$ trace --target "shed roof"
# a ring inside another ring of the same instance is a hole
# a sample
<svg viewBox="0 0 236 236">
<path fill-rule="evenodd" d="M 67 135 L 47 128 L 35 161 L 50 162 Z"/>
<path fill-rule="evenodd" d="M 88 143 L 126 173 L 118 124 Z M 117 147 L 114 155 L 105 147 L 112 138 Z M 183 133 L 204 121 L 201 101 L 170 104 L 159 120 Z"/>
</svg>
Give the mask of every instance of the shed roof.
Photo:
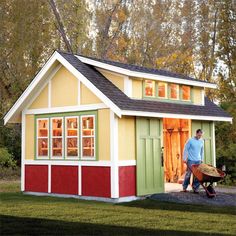
<svg viewBox="0 0 236 236">
<path fill-rule="evenodd" d="M 192 81 L 196 81 L 203 82 L 210 85 L 215 84 L 210 82 L 197 79 L 193 78 L 189 76 L 172 72 L 165 70 L 160 69 L 152 68 L 145 67 L 132 64 L 128 64 L 110 60 L 102 59 L 80 55 L 78 55 L 79 57 L 79 59 L 85 58 L 93 60 L 99 62 L 114 66 L 129 70 L 137 72 L 146 73 L 155 75 L 159 75 L 163 76 L 172 77 L 176 79 L 182 79 Z M 83 61 L 84 63 L 89 64 L 88 62 L 84 61 Z"/>
<path fill-rule="evenodd" d="M 129 111 L 138 111 L 154 113 L 184 114 L 187 115 L 199 116 L 220 117 L 231 117 L 229 114 L 205 97 L 205 105 L 197 105 L 181 104 L 150 100 L 134 99 L 129 97 L 125 94 L 117 87 L 110 81 L 106 78 L 93 66 L 84 64 L 74 55 L 69 53 L 59 52 L 68 62 L 78 70 L 92 83 L 106 96 L 115 104 L 122 110 Z"/>
</svg>

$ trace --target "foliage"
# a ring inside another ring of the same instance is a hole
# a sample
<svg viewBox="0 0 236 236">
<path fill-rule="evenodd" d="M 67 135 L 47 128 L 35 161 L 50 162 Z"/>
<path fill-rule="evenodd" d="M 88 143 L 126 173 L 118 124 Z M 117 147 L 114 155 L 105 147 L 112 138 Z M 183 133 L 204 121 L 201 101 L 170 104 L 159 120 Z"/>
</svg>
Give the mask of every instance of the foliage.
<svg viewBox="0 0 236 236">
<path fill-rule="evenodd" d="M 13 157 L 8 151 L 6 148 L 0 148 L 0 167 L 3 168 L 3 167 L 8 168 L 12 168 L 12 169 L 16 168 L 16 162 L 13 158 Z"/>
<path fill-rule="evenodd" d="M 71 45 L 74 52 L 83 54 L 87 56 L 95 56 L 150 67 L 157 67 L 161 69 L 166 69 L 204 80 L 216 82 L 218 86 L 218 91 L 207 90 L 207 96 L 217 101 L 235 118 L 235 109 L 236 92 L 236 3 L 232 0 L 213 1 L 177 0 L 170 1 L 150 0 L 119 0 L 115 1 L 105 0 L 57 0 L 56 2 Z M 3 126 L 2 117 L 18 98 L 47 59 L 55 49 L 67 50 L 60 34 L 58 24 L 47 0 L 31 0 L 29 5 L 29 0 L 1 0 L 0 7 L 1 12 L 0 17 L 0 113 L 0 147 L 6 147 L 16 160 L 20 159 L 20 125 Z M 219 164 L 226 163 L 229 168 L 231 179 L 235 177 L 235 170 L 229 163 L 231 158 L 235 161 L 234 151 L 235 139 L 235 119 L 233 124 L 219 123 L 216 128 L 216 137 L 217 157 Z"/>
</svg>

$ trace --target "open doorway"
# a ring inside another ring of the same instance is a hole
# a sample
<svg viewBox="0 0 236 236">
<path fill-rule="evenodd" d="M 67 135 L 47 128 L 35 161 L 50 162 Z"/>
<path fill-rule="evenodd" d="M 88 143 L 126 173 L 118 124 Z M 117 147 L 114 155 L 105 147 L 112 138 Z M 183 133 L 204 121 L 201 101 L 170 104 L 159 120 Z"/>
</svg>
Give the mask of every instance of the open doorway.
<svg viewBox="0 0 236 236">
<path fill-rule="evenodd" d="M 185 174 L 186 168 L 183 162 L 183 155 L 184 145 L 191 135 L 191 120 L 183 119 L 163 118 L 163 133 L 164 155 L 164 171 L 165 191 L 178 191 L 183 188 L 181 185 Z"/>
</svg>

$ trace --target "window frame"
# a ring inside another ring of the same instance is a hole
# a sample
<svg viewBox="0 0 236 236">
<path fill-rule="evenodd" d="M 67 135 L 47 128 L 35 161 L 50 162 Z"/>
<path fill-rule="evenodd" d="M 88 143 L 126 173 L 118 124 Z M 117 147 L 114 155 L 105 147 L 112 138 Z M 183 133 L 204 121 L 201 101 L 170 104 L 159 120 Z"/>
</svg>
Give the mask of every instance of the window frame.
<svg viewBox="0 0 236 236">
<path fill-rule="evenodd" d="M 157 98 L 160 99 L 168 99 L 168 83 L 166 82 L 159 81 L 155 83 L 157 83 Z M 161 83 L 165 84 L 165 97 L 160 97 L 159 94 L 159 83 Z"/>
<path fill-rule="evenodd" d="M 48 118 L 37 118 L 35 124 L 36 122 L 35 127 L 36 125 L 35 130 L 36 134 L 35 145 L 35 150 L 37 158 L 38 159 L 44 160 L 48 160 L 50 157 L 50 119 Z M 48 124 L 48 133 L 47 137 L 39 137 L 38 132 L 38 121 L 40 120 L 47 120 Z M 39 156 L 38 153 L 39 148 L 38 147 L 38 141 L 39 139 L 43 139 L 47 138 L 48 139 L 48 143 L 47 144 L 48 148 L 47 152 L 47 156 Z"/>
<path fill-rule="evenodd" d="M 79 148 L 80 142 L 80 120 L 79 116 L 64 116 L 65 121 L 64 121 L 65 126 L 65 130 L 64 132 L 65 136 L 65 140 L 64 147 L 65 149 L 64 154 L 65 159 L 70 160 L 78 160 L 80 156 L 80 146 Z M 72 118 L 77 118 L 77 136 L 68 136 L 67 133 L 67 120 Z M 77 138 L 77 156 L 68 156 L 67 149 L 68 148 L 67 141 L 68 138 Z"/>
<path fill-rule="evenodd" d="M 96 161 L 99 159 L 98 144 L 98 111 L 96 110 L 89 110 L 89 111 L 67 112 L 57 113 L 39 114 L 35 114 L 34 117 L 34 160 L 41 160 L 70 161 L 81 161 L 85 160 L 87 161 L 91 160 L 92 161 Z M 78 158 L 67 158 L 66 155 L 66 145 L 65 141 L 66 133 L 65 123 L 67 117 L 74 117 L 77 116 L 78 118 L 78 146 L 81 145 L 81 126 L 80 124 L 81 116 L 94 116 L 94 157 L 92 158 L 82 158 L 81 147 L 78 147 Z M 52 134 L 51 120 L 54 118 L 62 118 L 63 120 L 63 131 L 62 136 L 63 140 L 62 143 L 63 153 L 62 157 L 56 157 L 52 158 L 52 148 L 51 150 L 52 143 L 51 145 L 52 139 Z M 39 158 L 37 154 L 38 149 L 37 144 L 37 139 L 38 135 L 37 130 L 37 120 L 40 119 L 48 119 L 48 157 Z"/>
<path fill-rule="evenodd" d="M 182 101 L 180 99 L 180 85 L 179 84 L 171 83 L 169 85 L 169 96 L 168 96 L 170 100 L 178 101 Z M 177 98 L 172 98 L 171 95 L 171 85 L 176 85 L 178 89 L 177 94 Z"/>
<path fill-rule="evenodd" d="M 83 160 L 95 160 L 96 158 L 96 119 L 95 115 L 91 114 L 93 115 L 86 114 L 88 115 L 81 115 L 80 118 L 80 159 Z M 93 137 L 94 139 L 94 156 L 83 156 L 83 137 L 87 137 L 89 138 Z M 86 136 L 83 135 L 83 124 L 82 119 L 85 117 L 93 117 L 93 123 L 94 131 L 94 135 Z"/>
<path fill-rule="evenodd" d="M 192 89 L 190 85 L 185 85 L 181 85 L 181 101 L 186 102 L 192 102 Z M 183 88 L 184 86 L 187 87 L 189 87 L 189 95 L 190 95 L 188 100 L 184 99 L 183 98 Z"/>
<path fill-rule="evenodd" d="M 143 97 L 148 98 L 156 98 L 157 96 L 157 84 L 155 80 L 148 79 L 144 79 L 143 82 Z M 151 96 L 146 95 L 146 91 L 145 87 L 146 81 L 152 81 L 154 84 L 154 94 L 155 95 Z"/>
<path fill-rule="evenodd" d="M 52 116 L 54 117 L 50 117 L 50 134 L 51 132 L 50 139 L 50 155 L 51 159 L 60 160 L 64 159 L 65 155 L 64 150 L 64 135 L 65 137 L 64 132 L 64 117 L 62 116 Z M 53 156 L 53 138 L 62 138 L 62 156 Z M 53 119 L 62 119 L 62 136 L 53 136 Z"/>
</svg>

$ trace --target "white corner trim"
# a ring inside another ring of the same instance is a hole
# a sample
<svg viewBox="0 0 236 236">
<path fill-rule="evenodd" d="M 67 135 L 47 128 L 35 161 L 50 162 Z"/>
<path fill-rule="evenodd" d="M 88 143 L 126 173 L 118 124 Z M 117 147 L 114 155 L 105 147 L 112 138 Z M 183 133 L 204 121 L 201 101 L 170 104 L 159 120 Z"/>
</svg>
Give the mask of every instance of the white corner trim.
<svg viewBox="0 0 236 236">
<path fill-rule="evenodd" d="M 22 117 L 22 121 L 21 130 L 22 134 L 21 139 L 21 191 L 24 191 L 25 189 L 25 163 L 24 165 L 25 161 L 25 126 L 26 128 L 25 121 L 25 115 L 24 110 L 21 115 Z"/>
<path fill-rule="evenodd" d="M 49 164 L 48 167 L 48 193 L 51 193 L 51 164 Z"/>
<path fill-rule="evenodd" d="M 216 84 L 208 83 L 207 83 L 203 81 L 193 81 L 185 79 L 159 75 L 141 72 L 134 71 L 116 66 L 108 64 L 91 59 L 82 56 L 74 55 L 76 56 L 83 62 L 87 64 L 95 66 L 106 70 L 111 71 L 125 75 L 130 76 L 141 78 L 143 78 L 157 80 L 168 82 L 176 83 L 177 82 L 181 84 L 191 85 L 195 86 L 213 88 L 217 88 Z"/>
<path fill-rule="evenodd" d="M 202 101 L 201 105 L 203 105 L 204 107 L 205 103 L 205 90 L 203 88 L 201 91 L 202 98 L 201 96 Z"/>
<path fill-rule="evenodd" d="M 82 195 L 82 172 L 81 174 L 82 170 L 81 165 L 79 165 L 78 168 L 78 195 Z"/>
<path fill-rule="evenodd" d="M 26 114 L 45 114 L 63 112 L 72 112 L 79 111 L 96 110 L 101 109 L 108 108 L 105 104 L 101 103 L 97 104 L 93 104 L 85 105 L 72 106 L 58 107 L 47 108 L 37 109 L 32 109 L 26 110 Z"/>
<path fill-rule="evenodd" d="M 152 117 L 169 118 L 186 119 L 201 120 L 218 121 L 225 121 L 232 122 L 232 118 L 230 117 L 225 117 L 207 116 L 194 115 L 176 114 L 165 113 L 147 112 L 137 111 L 121 110 L 121 114 L 123 115 L 132 116 Z"/>
<path fill-rule="evenodd" d="M 132 80 L 128 77 L 130 76 L 124 76 L 124 92 L 127 96 L 132 97 Z"/>
<path fill-rule="evenodd" d="M 215 136 L 215 122 L 213 122 L 212 129 L 212 136 L 213 150 L 213 154 L 212 152 L 213 156 L 213 166 L 216 167 L 216 151 Z"/>
<path fill-rule="evenodd" d="M 119 178 L 118 159 L 118 120 L 113 111 L 110 111 L 110 151 L 111 167 L 110 172 L 111 170 L 111 198 L 118 198 L 119 196 Z"/>
</svg>

